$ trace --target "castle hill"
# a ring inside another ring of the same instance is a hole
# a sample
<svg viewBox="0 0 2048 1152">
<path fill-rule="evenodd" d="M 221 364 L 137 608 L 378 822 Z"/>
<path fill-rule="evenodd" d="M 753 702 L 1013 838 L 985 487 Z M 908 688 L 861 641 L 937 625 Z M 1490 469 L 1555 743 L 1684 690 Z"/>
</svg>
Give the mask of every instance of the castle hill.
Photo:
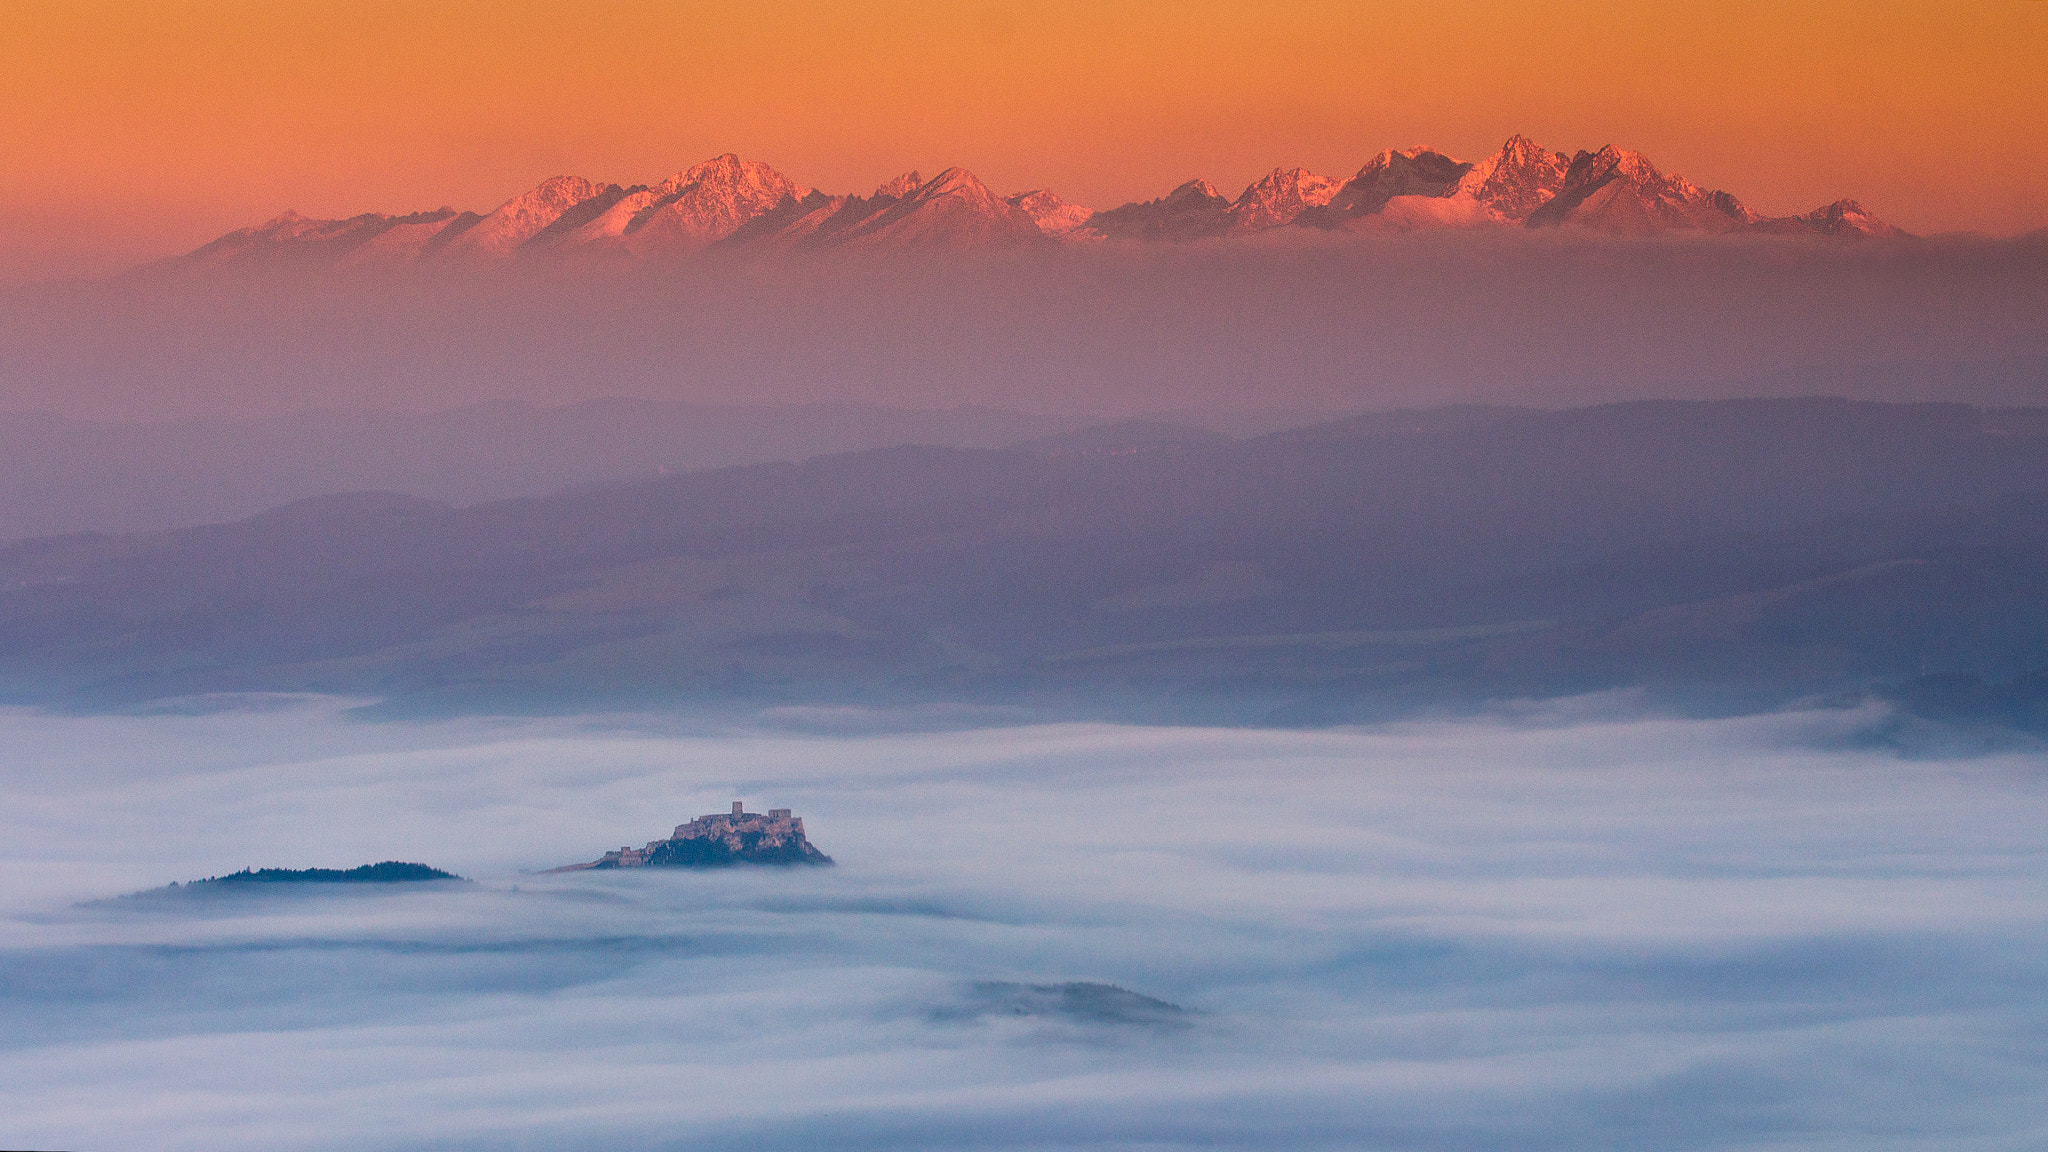
<svg viewBox="0 0 2048 1152">
<path fill-rule="evenodd" d="M 548 870 L 554 872 L 634 868 L 715 868 L 746 864 L 787 866 L 802 865 L 827 866 L 834 861 L 807 841 L 802 820 L 786 808 L 771 809 L 765 814 L 744 812 L 742 801 L 734 801 L 730 812 L 704 815 L 676 827 L 670 837 L 651 841 L 641 848 L 626 846 L 607 852 L 597 860 Z"/>
</svg>

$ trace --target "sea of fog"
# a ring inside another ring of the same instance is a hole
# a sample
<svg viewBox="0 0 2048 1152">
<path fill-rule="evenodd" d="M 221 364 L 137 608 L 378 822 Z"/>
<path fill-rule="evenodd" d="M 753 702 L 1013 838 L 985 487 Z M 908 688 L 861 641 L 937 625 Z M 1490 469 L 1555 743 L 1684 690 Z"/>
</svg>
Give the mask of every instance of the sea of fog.
<svg viewBox="0 0 2048 1152">
<path fill-rule="evenodd" d="M 2041 1149 L 2048 1128 L 2048 755 L 2016 750 L 1951 758 L 1887 751 L 1879 712 L 1840 710 L 1697 722 L 1582 707 L 1367 729 L 1291 731 L 1020 724 L 958 713 L 937 727 L 853 712 L 786 710 L 717 724 L 625 717 L 369 724 L 328 700 L 275 700 L 181 714 L 109 717 L 0 713 L 0 1147 L 108 1150 L 786 1148 Z M 832 869 L 539 874 L 730 806 L 795 808 Z M 248 866 L 339 867 L 387 859 L 425 861 L 475 883 L 107 898 Z"/>
</svg>

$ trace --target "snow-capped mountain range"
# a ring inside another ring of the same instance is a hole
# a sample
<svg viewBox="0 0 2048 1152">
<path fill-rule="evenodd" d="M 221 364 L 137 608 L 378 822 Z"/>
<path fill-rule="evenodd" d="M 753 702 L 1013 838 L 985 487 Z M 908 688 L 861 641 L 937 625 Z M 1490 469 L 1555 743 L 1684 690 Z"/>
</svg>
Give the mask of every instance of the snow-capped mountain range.
<svg viewBox="0 0 2048 1152">
<path fill-rule="evenodd" d="M 339 220 L 312 220 L 293 212 L 226 235 L 179 259 L 185 264 L 216 265 L 282 261 L 339 266 L 385 266 L 420 262 L 487 263 L 554 253 L 662 259 L 717 247 L 779 250 L 956 251 L 1117 242 L 1183 241 L 1242 236 L 1284 228 L 1352 232 L 1559 227 L 1614 234 L 1693 232 L 1862 237 L 1904 235 L 1851 200 L 1841 200 L 1802 216 L 1765 218 L 1732 196 L 1659 171 L 1646 156 L 1612 146 L 1568 157 L 1517 134 L 1491 156 L 1469 163 L 1425 147 L 1382 151 L 1344 181 L 1298 168 L 1277 168 L 1231 199 L 1205 180 L 1191 180 L 1161 198 L 1098 211 L 1069 203 L 1044 188 L 1001 197 L 964 168 L 950 168 L 929 179 L 907 172 L 864 196 L 807 189 L 766 164 L 724 154 L 650 185 L 601 184 L 581 177 L 557 176 L 485 213 L 442 209 L 399 216 L 372 213 Z"/>
</svg>

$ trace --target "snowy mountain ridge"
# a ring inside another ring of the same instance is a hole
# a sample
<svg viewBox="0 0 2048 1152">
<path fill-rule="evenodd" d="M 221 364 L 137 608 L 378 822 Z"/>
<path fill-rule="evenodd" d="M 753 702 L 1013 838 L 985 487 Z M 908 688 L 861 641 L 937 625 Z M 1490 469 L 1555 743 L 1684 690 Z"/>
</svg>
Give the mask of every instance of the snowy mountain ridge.
<svg viewBox="0 0 2048 1152">
<path fill-rule="evenodd" d="M 1568 157 L 1516 134 L 1491 156 L 1469 163 L 1427 147 L 1382 150 L 1344 181 L 1297 167 L 1274 169 L 1232 199 L 1205 179 L 1191 179 L 1161 198 L 1098 211 L 1066 201 L 1047 188 L 999 196 L 965 168 L 951 167 L 928 180 L 914 171 L 892 178 L 867 195 L 830 194 L 804 186 L 767 164 L 726 152 L 650 185 L 602 183 L 578 176 L 555 176 L 485 213 L 445 208 L 399 216 L 370 213 L 339 220 L 317 220 L 289 211 L 261 224 L 229 233 L 178 260 L 200 266 L 277 262 L 356 267 L 436 262 L 484 262 L 579 254 L 670 260 L 716 247 L 779 250 L 845 249 L 874 252 L 1002 250 L 1075 243 L 1192 241 L 1245 236 L 1283 228 L 1351 232 L 1560 227 L 1621 236 L 1687 232 L 1855 238 L 1905 235 L 1853 200 L 1843 199 L 1804 215 L 1764 218 L 1734 196 L 1661 171 L 1643 154 L 1611 145 Z"/>
</svg>

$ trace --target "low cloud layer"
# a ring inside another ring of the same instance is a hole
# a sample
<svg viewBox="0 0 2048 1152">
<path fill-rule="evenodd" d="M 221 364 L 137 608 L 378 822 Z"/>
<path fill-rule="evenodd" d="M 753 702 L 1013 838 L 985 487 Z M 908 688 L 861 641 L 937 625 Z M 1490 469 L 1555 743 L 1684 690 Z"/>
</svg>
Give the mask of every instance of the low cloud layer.
<svg viewBox="0 0 2048 1152">
<path fill-rule="evenodd" d="M 130 1149 L 780 1147 L 1830 1148 L 2037 1147 L 2048 1089 L 2048 1016 L 2035 1001 L 2048 967 L 2044 765 L 2038 754 L 1907 760 L 1869 746 L 1874 714 L 1834 712 L 1706 722 L 1548 712 L 1487 722 L 1308 732 L 1069 726 L 863 733 L 856 715 L 736 726 L 607 719 L 390 725 L 344 722 L 328 702 L 286 702 L 276 709 L 124 718 L 0 717 L 0 1146 Z M 705 874 L 531 874 L 653 836 L 733 800 L 796 809 L 838 868 Z M 345 866 L 388 858 L 420 860 L 476 878 L 467 887 L 103 901 L 104 897 L 249 866 Z"/>
</svg>

